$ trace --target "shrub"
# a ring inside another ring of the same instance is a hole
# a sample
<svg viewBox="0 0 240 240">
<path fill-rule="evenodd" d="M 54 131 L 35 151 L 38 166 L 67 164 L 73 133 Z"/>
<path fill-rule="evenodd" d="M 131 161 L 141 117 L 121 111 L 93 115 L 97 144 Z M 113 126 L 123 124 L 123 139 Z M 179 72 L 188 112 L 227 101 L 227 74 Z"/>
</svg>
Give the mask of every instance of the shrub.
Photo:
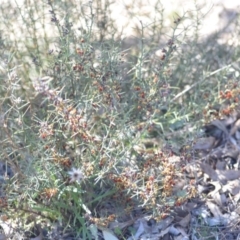
<svg viewBox="0 0 240 240">
<path fill-rule="evenodd" d="M 21 24 L 19 28 L 25 35 L 25 39 L 18 39 L 14 29 L 9 28 L 8 37 L 15 35 L 15 39 L 1 39 L 1 50 L 1 158 L 4 163 L 4 169 L 8 172 L 9 178 L 5 180 L 5 190 L 2 197 L 3 213 L 12 218 L 19 218 L 24 213 L 27 218 L 22 218 L 23 226 L 35 222 L 48 225 L 42 219 L 48 219 L 51 224 L 56 221 L 73 229 L 86 240 L 91 238 L 88 226 L 92 222 L 100 226 L 105 226 L 115 219 L 122 220 L 128 218 L 134 212 L 139 215 L 138 208 L 142 211 L 152 211 L 155 218 L 163 218 L 171 205 L 180 204 L 190 196 L 194 196 L 194 189 L 188 189 L 181 196 L 174 193 L 177 176 L 188 159 L 188 151 L 182 145 L 188 146 L 194 135 L 195 131 L 204 119 L 208 121 L 213 113 L 220 117 L 228 107 L 215 110 L 215 105 L 229 99 L 228 91 L 238 87 L 237 76 L 238 71 L 227 65 L 239 58 L 239 53 L 230 46 L 221 46 L 211 39 L 205 42 L 198 38 L 199 18 L 202 18 L 200 9 L 196 9 L 196 13 L 186 12 L 181 16 L 175 16 L 172 28 L 163 26 L 163 10 L 156 4 L 160 18 L 153 20 L 150 25 L 145 25 L 143 21 L 139 21 L 138 35 L 134 38 L 134 45 L 129 49 L 124 49 L 126 43 L 109 16 L 111 3 L 106 0 L 106 5 L 97 6 L 91 2 L 79 6 L 71 1 L 65 2 L 49 1 L 38 5 L 32 3 L 11 7 L 10 13 L 5 11 L 7 6 L 2 5 L 2 12 L 6 19 L 15 23 L 10 17 L 14 13 Z M 238 100 L 235 95 L 226 103 L 230 109 L 236 108 Z M 181 155 L 182 163 L 175 162 L 176 155 Z M 231 60 L 223 59 L 224 54 L 231 55 Z M 223 97 L 219 99 L 220 89 Z M 51 29 L 47 23 L 51 21 Z"/>
</svg>

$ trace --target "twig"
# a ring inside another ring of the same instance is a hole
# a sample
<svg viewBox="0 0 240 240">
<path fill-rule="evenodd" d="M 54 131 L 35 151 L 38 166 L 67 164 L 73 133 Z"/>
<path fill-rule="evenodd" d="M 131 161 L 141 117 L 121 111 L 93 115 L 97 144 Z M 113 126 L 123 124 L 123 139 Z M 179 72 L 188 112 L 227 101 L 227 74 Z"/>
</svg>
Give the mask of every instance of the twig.
<svg viewBox="0 0 240 240">
<path fill-rule="evenodd" d="M 194 88 L 195 87 L 199 84 L 203 82 L 210 77 L 219 72 L 227 68 L 232 66 L 232 64 L 230 64 L 228 65 L 223 67 L 219 69 L 218 69 L 211 73 L 203 79 L 200 80 L 196 82 L 192 85 L 181 92 L 174 97 L 171 101 L 174 101 L 183 95 L 187 92 Z"/>
</svg>

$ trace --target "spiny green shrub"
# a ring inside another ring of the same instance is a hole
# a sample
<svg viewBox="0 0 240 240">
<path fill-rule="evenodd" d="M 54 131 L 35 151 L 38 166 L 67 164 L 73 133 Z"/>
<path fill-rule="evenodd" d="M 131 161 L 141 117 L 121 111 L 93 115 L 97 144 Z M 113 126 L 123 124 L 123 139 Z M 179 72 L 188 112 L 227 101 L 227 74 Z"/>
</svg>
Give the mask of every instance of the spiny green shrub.
<svg viewBox="0 0 240 240">
<path fill-rule="evenodd" d="M 79 19 L 73 19 L 71 12 L 76 7 L 73 2 L 59 2 L 49 1 L 39 6 L 30 3 L 25 10 L 21 5 L 14 9 L 23 22 L 22 30 L 26 32 L 26 38 L 20 42 L 2 40 L 1 47 L 2 56 L 0 93 L 1 97 L 1 159 L 12 168 L 15 175 L 7 180 L 3 204 L 5 214 L 15 217 L 23 212 L 41 222 L 43 218 L 60 221 L 74 229 L 85 239 L 91 239 L 87 227 L 91 222 L 105 226 L 116 217 L 120 221 L 128 216 L 139 206 L 153 212 L 154 217 L 164 217 L 169 205 L 179 204 L 190 196 L 195 196 L 194 188 L 190 189 L 181 196 L 173 196 L 176 175 L 183 168 L 169 161 L 176 153 L 180 154 L 181 146 L 193 138 L 190 131 L 185 131 L 178 135 L 173 134 L 180 129 L 189 128 L 196 129 L 198 122 L 211 111 L 208 103 L 219 103 L 218 92 L 227 83 L 226 76 L 230 74 L 229 69 L 221 66 L 230 62 L 220 62 L 213 66 L 208 47 L 199 58 L 197 32 L 199 23 L 184 24 L 186 20 L 191 21 L 192 15 L 188 12 L 175 18 L 173 27 L 163 31 L 161 23 L 154 22 L 151 26 L 154 31 L 140 22 L 139 34 L 135 39 L 135 45 L 130 49 L 123 49 L 124 43 L 116 34 L 117 30 L 111 21 L 107 21 L 108 5 L 101 8 L 90 2 L 84 6 Z M 49 29 L 39 33 L 37 26 L 47 20 L 52 24 L 52 36 L 49 36 Z M 195 38 L 188 37 L 189 26 L 196 27 Z M 163 33 L 165 38 L 161 39 L 157 32 Z M 188 155 L 183 153 L 183 164 Z M 204 61 L 205 57 L 210 57 L 209 63 Z M 99 10 L 103 16 L 99 21 Z M 233 85 L 237 81 L 233 76 Z M 235 59 L 240 56 L 236 52 Z M 13 50 L 14 45 L 19 48 Z M 48 14 L 45 20 L 46 9 Z M 212 51 L 218 50 L 216 46 Z M 157 46 L 161 41 L 161 47 Z"/>
</svg>

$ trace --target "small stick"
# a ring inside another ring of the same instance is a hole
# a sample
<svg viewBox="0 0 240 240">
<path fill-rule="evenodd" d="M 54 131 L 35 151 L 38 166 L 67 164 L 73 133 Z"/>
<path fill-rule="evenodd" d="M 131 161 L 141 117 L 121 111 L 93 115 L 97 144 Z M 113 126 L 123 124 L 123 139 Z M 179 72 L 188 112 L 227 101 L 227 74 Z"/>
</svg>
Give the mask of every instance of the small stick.
<svg viewBox="0 0 240 240">
<path fill-rule="evenodd" d="M 196 86 L 202 82 L 203 82 L 208 78 L 211 76 L 212 76 L 217 73 L 233 65 L 231 64 L 228 65 L 223 67 L 219 69 L 218 69 L 211 73 L 203 79 L 200 80 L 195 83 L 189 87 L 185 89 L 174 97 L 171 101 L 174 101 L 183 95 L 187 92 L 189 91 Z"/>
</svg>

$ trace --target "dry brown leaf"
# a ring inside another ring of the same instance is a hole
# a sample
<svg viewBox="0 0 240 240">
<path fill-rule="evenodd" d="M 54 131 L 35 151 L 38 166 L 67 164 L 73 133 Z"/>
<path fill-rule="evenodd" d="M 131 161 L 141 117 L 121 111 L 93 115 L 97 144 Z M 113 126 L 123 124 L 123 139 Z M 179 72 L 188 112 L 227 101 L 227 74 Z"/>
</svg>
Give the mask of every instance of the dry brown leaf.
<svg viewBox="0 0 240 240">
<path fill-rule="evenodd" d="M 222 207 L 226 204 L 227 200 L 226 195 L 222 193 L 221 195 L 219 192 L 217 192 L 213 195 L 212 196 L 213 198 L 218 205 Z"/>
<path fill-rule="evenodd" d="M 158 234 L 159 237 L 164 237 L 165 235 L 169 236 L 169 233 L 170 227 L 167 228 L 160 232 L 162 233 Z M 170 239 L 170 238 L 169 237 L 169 239 Z"/>
<path fill-rule="evenodd" d="M 223 215 L 220 210 L 220 209 L 215 203 L 208 201 L 206 203 L 211 212 L 215 218 L 219 218 L 223 216 Z"/>
<path fill-rule="evenodd" d="M 188 236 L 184 236 L 184 237 L 181 235 L 177 236 L 174 236 L 174 240 L 189 240 L 189 237 Z"/>
<path fill-rule="evenodd" d="M 229 191 L 231 194 L 235 196 L 236 195 L 240 192 L 240 180 L 236 179 L 237 180 L 230 181 L 222 188 L 223 192 Z"/>
<path fill-rule="evenodd" d="M 30 238 L 30 240 L 42 240 L 43 238 L 42 232 L 40 235 L 34 238 Z"/>
<path fill-rule="evenodd" d="M 197 199 L 192 199 L 191 202 L 189 202 L 185 203 L 183 207 L 189 211 L 190 213 L 193 209 L 197 208 L 203 204 L 205 203 L 201 200 Z"/>
<path fill-rule="evenodd" d="M 226 121 L 225 123 L 223 119 L 223 121 L 216 119 L 217 120 L 214 120 L 211 122 L 211 126 L 212 125 L 216 127 L 226 134 L 227 137 L 229 134 L 229 133 L 226 127 L 227 126 Z"/>
<path fill-rule="evenodd" d="M 240 138 L 240 133 L 238 129 L 235 133 L 235 137 L 238 141 Z"/>
<path fill-rule="evenodd" d="M 206 174 L 214 181 L 218 181 L 218 176 L 215 170 L 213 169 L 212 168 L 210 165 L 203 163 L 201 163 L 199 164 L 205 174 Z"/>
<path fill-rule="evenodd" d="M 210 165 L 203 163 L 201 163 L 199 164 L 205 174 L 207 174 L 211 179 L 211 180 L 215 181 L 219 181 L 224 184 L 226 184 L 226 182 L 230 180 L 234 180 L 240 178 L 240 171 L 238 170 L 216 170 L 212 169 Z"/>
<path fill-rule="evenodd" d="M 7 238 L 5 234 L 3 233 L 1 234 L 0 235 L 0 240 L 7 240 Z"/>
<path fill-rule="evenodd" d="M 188 235 L 185 230 L 184 228 L 180 227 L 176 227 L 181 234 L 180 236 L 183 237 L 181 239 L 181 240 L 186 239 L 188 239 Z M 182 235 L 183 236 L 181 236 L 181 235 Z M 175 238 L 174 237 L 174 239 L 175 239 Z"/>
<path fill-rule="evenodd" d="M 240 119 L 238 119 L 234 124 L 234 125 L 231 130 L 230 132 L 230 136 L 231 135 L 235 134 L 238 130 L 240 126 Z"/>
<path fill-rule="evenodd" d="M 175 217 L 167 217 L 167 218 L 163 220 L 158 223 L 157 223 L 155 227 L 160 231 L 164 230 L 165 229 L 173 222 L 174 218 Z"/>
<path fill-rule="evenodd" d="M 176 236 L 180 234 L 180 230 L 179 232 L 178 228 L 174 227 L 174 225 L 170 225 L 172 226 L 169 228 L 169 233 L 174 236 Z"/>
<path fill-rule="evenodd" d="M 196 150 L 207 150 L 212 148 L 213 147 L 216 140 L 214 137 L 205 137 L 207 138 L 202 138 L 198 139 L 193 148 Z"/>
<path fill-rule="evenodd" d="M 233 197 L 233 198 L 236 204 L 240 199 L 240 191 L 238 194 Z"/>
<path fill-rule="evenodd" d="M 217 161 L 215 168 L 216 166 L 216 170 L 222 170 L 226 169 L 226 165 L 227 165 L 226 161 Z"/>
<path fill-rule="evenodd" d="M 216 170 L 216 174 L 218 175 L 219 180 L 224 181 L 226 181 L 238 179 L 240 178 L 240 171 L 238 170 Z"/>
<path fill-rule="evenodd" d="M 188 226 L 191 219 L 191 214 L 190 213 L 183 218 L 182 219 L 179 223 L 181 225 L 179 226 L 186 227 Z"/>
</svg>

